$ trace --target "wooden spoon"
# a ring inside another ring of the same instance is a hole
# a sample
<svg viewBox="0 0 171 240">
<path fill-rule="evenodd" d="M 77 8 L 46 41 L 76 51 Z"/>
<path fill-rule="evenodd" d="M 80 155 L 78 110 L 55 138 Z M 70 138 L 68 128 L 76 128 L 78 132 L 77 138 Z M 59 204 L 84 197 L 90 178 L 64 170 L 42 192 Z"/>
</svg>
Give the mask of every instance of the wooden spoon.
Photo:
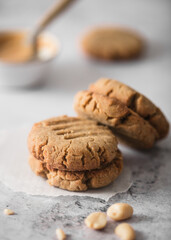
<svg viewBox="0 0 171 240">
<path fill-rule="evenodd" d="M 75 1 L 76 0 L 60 0 L 47 12 L 45 14 L 37 24 L 35 28 L 33 30 L 29 35 L 28 39 L 29 43 L 31 46 L 33 50 L 33 57 L 36 57 L 37 55 L 37 40 L 39 35 L 55 17 L 59 16 L 69 4 Z"/>
</svg>

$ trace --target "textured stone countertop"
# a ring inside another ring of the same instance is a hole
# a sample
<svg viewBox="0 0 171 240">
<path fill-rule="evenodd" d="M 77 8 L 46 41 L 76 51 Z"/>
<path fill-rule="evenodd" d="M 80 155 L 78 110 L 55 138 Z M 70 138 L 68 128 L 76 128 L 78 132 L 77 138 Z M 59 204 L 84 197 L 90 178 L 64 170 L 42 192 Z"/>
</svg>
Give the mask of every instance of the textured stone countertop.
<svg viewBox="0 0 171 240">
<path fill-rule="evenodd" d="M 81 0 L 73 8 L 51 25 L 50 30 L 59 37 L 62 45 L 61 53 L 55 62 L 46 84 L 41 87 L 33 89 L 11 89 L 0 87 L 0 129 L 9 129 L 18 127 L 24 124 L 35 122 L 52 116 L 66 114 L 71 115 L 75 114 L 72 108 L 72 100 L 76 91 L 86 88 L 90 82 L 94 81 L 99 77 L 105 76 L 117 79 L 126 83 L 145 94 L 161 108 L 171 123 L 171 110 L 170 106 L 171 98 L 170 92 L 171 88 L 171 34 L 170 29 L 171 17 L 170 13 L 171 5 L 170 0 L 132 0 L 125 1 L 101 0 Z M 32 196 L 22 193 L 16 193 L 7 188 L 4 184 L 0 183 L 0 240 L 35 240 L 56 239 L 55 230 L 58 226 L 63 228 L 67 234 L 67 239 L 77 240 L 102 239 L 117 239 L 113 232 L 116 222 L 109 222 L 104 231 L 95 231 L 88 229 L 84 226 L 84 218 L 93 211 L 105 211 L 113 202 L 126 202 L 132 205 L 134 209 L 134 216 L 128 221 L 136 231 L 137 239 L 144 240 L 171 239 L 171 143 L 171 134 L 166 139 L 158 143 L 151 151 L 139 152 L 123 148 L 124 160 L 132 170 L 133 184 L 127 193 L 118 194 L 106 201 L 89 197 L 54 197 Z M 140 60 L 127 62 L 111 63 L 88 60 L 80 54 L 76 42 L 81 32 L 90 26 L 105 23 L 113 23 L 126 25 L 137 30 L 145 37 L 147 44 L 146 52 Z M 0 0 L 0 29 L 20 28 L 32 26 L 37 19 L 53 1 L 44 0 L 28 1 L 15 0 L 11 1 Z M 12 216 L 4 216 L 3 211 L 7 206 L 17 213 Z"/>
</svg>

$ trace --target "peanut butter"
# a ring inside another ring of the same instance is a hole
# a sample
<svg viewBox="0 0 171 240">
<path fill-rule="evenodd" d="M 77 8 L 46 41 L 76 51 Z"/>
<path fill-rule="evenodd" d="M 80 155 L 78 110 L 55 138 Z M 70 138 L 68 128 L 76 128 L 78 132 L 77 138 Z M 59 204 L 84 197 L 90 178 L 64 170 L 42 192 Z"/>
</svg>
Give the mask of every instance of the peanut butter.
<svg viewBox="0 0 171 240">
<path fill-rule="evenodd" d="M 32 60 L 34 56 L 33 55 L 33 50 L 32 45 L 29 44 L 27 32 L 21 31 L 17 31 L 15 32 L 1 32 L 0 35 L 0 61 L 2 61 L 12 63 L 20 63 Z M 47 51 L 49 51 L 52 56 L 56 53 L 57 49 L 51 41 L 49 41 L 42 36 L 39 36 L 37 43 L 38 47 L 38 57 L 42 56 L 42 52 Z"/>
</svg>

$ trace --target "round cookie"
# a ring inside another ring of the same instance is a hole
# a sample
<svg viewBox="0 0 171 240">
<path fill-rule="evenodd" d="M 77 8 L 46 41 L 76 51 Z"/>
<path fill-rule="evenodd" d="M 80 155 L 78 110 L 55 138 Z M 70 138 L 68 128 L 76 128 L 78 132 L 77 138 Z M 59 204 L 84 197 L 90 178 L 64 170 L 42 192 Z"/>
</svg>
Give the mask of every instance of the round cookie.
<svg viewBox="0 0 171 240">
<path fill-rule="evenodd" d="M 150 123 L 156 130 L 158 132 L 159 138 L 160 139 L 164 138 L 168 133 L 169 129 L 169 124 L 164 115 L 159 108 L 154 105 L 150 100 L 140 93 L 128 86 L 118 81 L 105 78 L 101 78 L 96 82 L 90 85 L 89 90 L 98 93 L 102 94 L 109 97 L 113 97 L 116 98 L 126 105 L 135 112 Z"/>
<path fill-rule="evenodd" d="M 79 171 L 95 169 L 101 168 L 110 162 L 115 158 L 117 150 L 117 139 L 107 127 L 98 124 L 96 121 L 83 119 L 75 117 L 62 116 L 42 121 L 34 124 L 28 137 L 28 147 L 31 154 L 36 158 L 45 162 L 50 170 L 56 169 L 72 171 Z"/>
<path fill-rule="evenodd" d="M 139 36 L 134 32 L 133 31 L 121 28 L 113 27 L 98 27 L 86 33 L 82 39 L 81 44 L 83 51 L 89 55 L 93 57 L 104 59 L 129 59 L 134 58 L 140 55 L 141 52 L 143 47 L 143 42 L 140 36 Z"/>
<path fill-rule="evenodd" d="M 85 191 L 88 189 L 94 188 L 98 188 L 106 186 L 116 179 L 120 174 L 122 170 L 123 166 L 123 160 L 120 151 L 117 151 L 117 153 L 115 159 L 110 163 L 102 169 L 87 171 L 74 171 L 76 172 L 59 170 L 48 171 L 44 165 L 43 161 L 39 160 L 38 160 L 32 156 L 29 157 L 29 162 L 32 169 L 36 174 L 42 176 L 42 174 L 48 178 L 48 180 L 49 184 L 57 187 L 71 191 Z"/>
<path fill-rule="evenodd" d="M 46 166 L 46 165 L 47 164 L 42 161 L 35 158 L 31 155 L 29 157 L 29 164 L 32 170 L 37 176 L 41 176 L 42 177 L 47 178 L 47 173 L 48 175 L 49 171 Z"/>
<path fill-rule="evenodd" d="M 81 118 L 82 117 L 92 119 L 104 124 L 110 126 L 114 133 L 121 139 L 129 145 L 136 148 L 144 149 L 148 149 L 152 147 L 158 138 L 158 134 L 156 130 L 146 121 L 137 114 L 130 109 L 124 104 L 115 98 L 110 97 L 88 91 L 79 91 L 75 97 L 74 106 L 75 110 Z"/>
</svg>

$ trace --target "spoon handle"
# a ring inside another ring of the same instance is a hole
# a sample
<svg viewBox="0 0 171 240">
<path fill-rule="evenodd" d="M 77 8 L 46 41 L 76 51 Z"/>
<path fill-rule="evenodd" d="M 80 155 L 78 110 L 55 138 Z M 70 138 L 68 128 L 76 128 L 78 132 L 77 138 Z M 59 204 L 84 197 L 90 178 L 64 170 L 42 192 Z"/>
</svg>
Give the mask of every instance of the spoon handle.
<svg viewBox="0 0 171 240">
<path fill-rule="evenodd" d="M 30 39 L 29 40 L 33 47 L 34 51 L 35 53 L 36 51 L 36 43 L 37 37 L 44 28 L 56 17 L 62 13 L 67 6 L 71 3 L 75 1 L 76 0 L 61 0 L 56 3 L 55 4 L 43 17 L 37 24 L 30 35 Z"/>
<path fill-rule="evenodd" d="M 36 32 L 40 32 L 41 31 L 56 17 L 61 13 L 62 13 L 65 8 L 71 3 L 76 0 L 61 0 L 57 2 L 43 17 L 40 21 L 37 26 Z"/>
</svg>

